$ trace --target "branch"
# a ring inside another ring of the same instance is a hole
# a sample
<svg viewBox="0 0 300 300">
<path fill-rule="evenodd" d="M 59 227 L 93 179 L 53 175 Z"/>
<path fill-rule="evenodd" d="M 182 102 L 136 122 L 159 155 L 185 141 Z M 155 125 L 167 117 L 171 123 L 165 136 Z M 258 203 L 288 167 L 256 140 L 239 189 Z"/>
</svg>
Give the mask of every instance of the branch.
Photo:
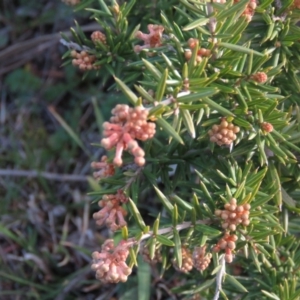
<svg viewBox="0 0 300 300">
<path fill-rule="evenodd" d="M 217 42 L 217 39 L 213 36 L 215 36 L 215 32 L 217 23 L 217 21 L 215 17 L 211 17 L 209 18 L 209 22 L 208 24 L 209 30 L 211 34 L 212 41 L 210 41 L 214 44 L 218 43 Z M 207 6 L 208 16 L 213 15 L 214 12 L 213 7 L 211 4 L 212 3 L 207 3 Z"/>
<path fill-rule="evenodd" d="M 190 91 L 185 91 L 178 93 L 176 98 L 175 98 L 172 96 L 166 99 L 156 103 L 157 105 L 161 104 L 164 105 L 168 105 L 176 102 L 177 98 L 179 98 L 190 94 Z M 150 110 L 155 106 L 154 104 L 154 106 L 147 107 L 144 109 Z"/>
<path fill-rule="evenodd" d="M 51 47 L 56 46 L 59 41 L 61 37 L 61 33 L 50 34 L 44 35 L 27 40 L 16 43 L 0 51 L 0 76 L 11 71 L 11 70 L 21 66 L 32 59 L 38 56 L 41 52 L 45 51 Z M 93 31 L 99 29 L 99 24 L 95 23 L 92 23 L 81 27 L 82 31 Z M 64 35 L 72 37 L 70 30 L 62 32 Z"/>
<path fill-rule="evenodd" d="M 135 238 L 131 238 L 127 240 L 129 243 L 136 244 L 140 242 L 153 236 L 154 235 L 153 231 L 150 231 L 146 233 L 137 241 Z M 180 231 L 181 230 L 189 228 L 193 225 L 191 221 L 187 222 L 184 222 L 175 226 L 176 230 Z M 169 227 L 168 227 L 160 229 L 156 233 L 160 235 L 165 234 L 171 232 L 175 229 L 174 228 L 173 226 Z M 205 221 L 201 220 L 199 220 L 195 222 L 197 223 L 195 224 L 207 224 L 211 222 L 209 220 Z"/>
<path fill-rule="evenodd" d="M 82 175 L 62 174 L 53 173 L 47 172 L 41 172 L 34 170 L 26 171 L 28 170 L 13 170 L 9 169 L 5 170 L 4 169 L 0 169 L 0 176 L 24 177 L 31 178 L 42 177 L 49 180 L 62 181 L 72 181 L 79 182 L 77 181 L 86 182 L 87 180 L 87 176 Z"/>
<path fill-rule="evenodd" d="M 225 257 L 226 256 L 222 255 L 219 260 L 221 267 L 217 274 L 216 275 L 216 287 L 215 294 L 213 300 L 218 300 L 219 298 L 220 291 L 222 288 L 222 281 L 225 274 Z"/>
</svg>

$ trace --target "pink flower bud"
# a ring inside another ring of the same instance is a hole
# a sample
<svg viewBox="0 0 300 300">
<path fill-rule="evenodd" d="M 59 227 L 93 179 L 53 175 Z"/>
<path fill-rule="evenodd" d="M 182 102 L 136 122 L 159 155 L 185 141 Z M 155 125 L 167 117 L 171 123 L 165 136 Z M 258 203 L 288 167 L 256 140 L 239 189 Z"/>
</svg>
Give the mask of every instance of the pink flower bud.
<svg viewBox="0 0 300 300">
<path fill-rule="evenodd" d="M 128 248 L 131 245 L 124 243 L 120 242 L 117 247 L 112 246 L 111 248 L 106 246 L 113 244 L 113 240 L 107 240 L 102 247 L 101 253 L 97 252 L 93 252 L 93 261 L 92 268 L 96 273 L 96 278 L 104 282 L 108 282 L 115 283 L 122 281 L 122 282 L 126 281 L 128 276 L 131 272 L 131 268 L 128 267 L 125 262 L 127 258 L 129 253 Z"/>
<path fill-rule="evenodd" d="M 265 132 L 269 133 L 273 131 L 273 126 L 272 124 L 267 122 L 263 122 L 261 125 L 261 127 Z"/>
<path fill-rule="evenodd" d="M 113 162 L 115 166 L 119 166 L 118 167 L 122 166 L 123 162 L 121 158 L 117 157 L 115 158 L 114 158 Z"/>
</svg>

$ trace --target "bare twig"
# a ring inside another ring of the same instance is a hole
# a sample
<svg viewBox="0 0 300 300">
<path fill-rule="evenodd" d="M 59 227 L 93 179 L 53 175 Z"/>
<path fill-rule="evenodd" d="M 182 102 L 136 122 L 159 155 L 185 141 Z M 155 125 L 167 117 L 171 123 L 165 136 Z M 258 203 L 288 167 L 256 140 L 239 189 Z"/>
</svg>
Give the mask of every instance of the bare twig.
<svg viewBox="0 0 300 300">
<path fill-rule="evenodd" d="M 178 93 L 176 98 L 175 98 L 172 96 L 163 100 L 156 104 L 162 105 L 166 105 L 165 106 L 176 102 L 176 99 L 181 97 L 186 96 L 190 94 L 190 91 L 183 91 L 179 93 Z M 146 109 L 150 111 L 154 106 L 150 105 L 152 106 L 146 107 Z"/>
<path fill-rule="evenodd" d="M 78 245 L 82 247 L 83 246 L 85 241 L 86 235 L 89 225 L 89 219 L 90 213 L 89 215 L 90 205 L 90 201 L 86 201 L 86 198 L 85 201 L 83 215 L 83 220 L 82 225 L 79 242 L 78 241 Z"/>
<path fill-rule="evenodd" d="M 140 243 L 140 242 L 153 236 L 153 231 L 149 231 L 148 233 L 143 234 L 141 238 L 137 241 L 135 238 L 131 238 L 127 240 L 128 244 L 132 244 Z M 175 229 L 179 231 L 189 228 L 195 225 L 190 221 L 187 222 L 184 222 L 180 224 L 176 225 Z M 162 228 L 157 231 L 157 234 L 161 235 L 164 234 L 172 232 L 174 229 L 174 227 L 173 226 L 169 226 L 171 227 Z M 208 224 L 212 221 L 208 220 L 204 221 L 205 220 L 199 220 L 195 222 L 197 223 L 195 224 Z"/>
<path fill-rule="evenodd" d="M 6 48 L 0 52 L 0 76 L 14 69 L 23 65 L 27 62 L 36 57 L 38 53 L 40 53 L 44 51 L 50 47 L 56 46 L 61 38 L 60 33 L 56 33 L 52 34 L 44 35 L 17 43 L 16 43 Z M 99 29 L 100 25 L 96 23 L 92 23 L 81 27 L 83 31 L 93 31 Z M 62 32 L 67 36 L 71 36 L 70 31 Z"/>
<path fill-rule="evenodd" d="M 60 181 L 65 181 L 86 182 L 87 180 L 87 176 L 82 175 L 70 174 L 61 174 L 46 172 L 42 172 L 34 170 L 22 170 L 0 169 L 0 176 L 22 177 L 32 178 L 41 177 L 42 177 L 49 180 Z"/>
<path fill-rule="evenodd" d="M 215 17 L 210 17 L 208 26 L 211 34 L 212 42 L 212 43 L 216 44 L 217 40 L 214 36 L 215 36 L 215 33 L 217 22 Z M 211 3 L 207 3 L 207 6 L 208 16 L 210 16 L 214 13 L 213 6 L 212 7 Z"/>
<path fill-rule="evenodd" d="M 225 257 L 226 256 L 222 255 L 219 260 L 221 267 L 217 274 L 216 275 L 216 287 L 215 294 L 213 300 L 217 300 L 219 299 L 220 291 L 222 288 L 222 284 L 223 278 L 225 274 Z"/>
</svg>

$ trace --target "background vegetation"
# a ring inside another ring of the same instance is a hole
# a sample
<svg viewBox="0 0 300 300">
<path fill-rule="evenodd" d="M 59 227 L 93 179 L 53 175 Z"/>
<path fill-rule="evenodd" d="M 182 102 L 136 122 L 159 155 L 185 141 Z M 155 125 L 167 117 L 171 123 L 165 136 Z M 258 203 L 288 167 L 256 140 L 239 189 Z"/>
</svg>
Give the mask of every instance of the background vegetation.
<svg viewBox="0 0 300 300">
<path fill-rule="evenodd" d="M 91 252 L 97 249 L 104 239 L 101 232 L 95 230 L 95 225 L 91 215 L 96 206 L 91 207 L 90 198 L 85 194 L 93 188 L 88 183 L 88 177 L 92 172 L 89 162 L 102 156 L 102 151 L 90 144 L 100 140 L 100 126 L 95 117 L 93 108 L 96 103 L 100 110 L 98 117 L 109 116 L 111 107 L 122 101 L 123 96 L 116 94 L 108 94 L 100 79 L 92 73 L 82 82 L 82 73 L 71 65 L 63 66 L 62 56 L 66 49 L 59 41 L 61 32 L 69 33 L 69 28 L 74 25 L 74 18 L 82 25 L 84 31 L 89 34 L 99 26 L 89 19 L 89 14 L 82 12 L 78 15 L 73 9 L 60 1 L 5 0 L 0 2 L 0 141 L 0 246 L 0 299 L 110 299 L 120 291 L 114 286 L 101 286 L 90 269 Z"/>
</svg>

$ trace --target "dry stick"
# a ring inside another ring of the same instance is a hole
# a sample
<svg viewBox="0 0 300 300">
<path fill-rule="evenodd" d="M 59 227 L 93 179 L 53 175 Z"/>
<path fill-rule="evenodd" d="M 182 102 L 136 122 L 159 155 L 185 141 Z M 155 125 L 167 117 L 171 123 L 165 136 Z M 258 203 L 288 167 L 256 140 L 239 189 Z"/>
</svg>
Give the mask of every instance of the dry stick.
<svg viewBox="0 0 300 300">
<path fill-rule="evenodd" d="M 85 241 L 86 235 L 89 225 L 89 217 L 90 205 L 90 201 L 88 201 L 85 199 L 83 215 L 82 220 L 81 231 L 80 235 L 79 242 L 78 241 L 79 246 L 83 247 Z"/>
<path fill-rule="evenodd" d="M 53 173 L 47 172 L 41 172 L 34 170 L 26 171 L 28 170 L 22 170 L 0 169 L 0 176 L 5 176 L 22 177 L 33 178 L 42 177 L 49 180 L 64 181 L 77 181 L 86 182 L 87 180 L 87 176 L 82 175 L 62 174 Z"/>
</svg>

